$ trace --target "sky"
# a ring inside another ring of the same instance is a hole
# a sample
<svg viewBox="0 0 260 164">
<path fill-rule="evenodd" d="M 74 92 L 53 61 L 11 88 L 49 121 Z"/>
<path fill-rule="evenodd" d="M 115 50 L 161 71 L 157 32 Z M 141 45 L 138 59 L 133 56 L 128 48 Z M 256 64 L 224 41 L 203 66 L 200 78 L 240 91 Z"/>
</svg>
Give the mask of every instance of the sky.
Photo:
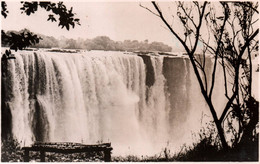
<svg viewBox="0 0 260 164">
<path fill-rule="evenodd" d="M 156 41 L 162 42 L 173 47 L 173 51 L 180 51 L 182 48 L 178 41 L 173 36 L 169 31 L 165 29 L 165 26 L 158 16 L 157 17 L 145 9 L 139 6 L 140 2 L 74 2 L 69 2 L 65 1 L 64 3 L 68 8 L 73 7 L 73 11 L 80 20 L 81 26 L 77 26 L 69 31 L 59 28 L 57 22 L 53 22 L 47 21 L 48 17 L 48 13 L 44 10 L 40 9 L 34 14 L 30 16 L 21 13 L 20 6 L 21 8 L 21 2 L 8 1 L 7 6 L 9 13 L 6 19 L 2 18 L 2 30 L 19 30 L 26 28 L 35 33 L 38 33 L 57 38 L 64 36 L 67 38 L 79 39 L 77 38 L 91 39 L 97 36 L 107 36 L 116 41 L 133 40 L 143 41 L 147 39 L 149 42 Z M 150 8 L 154 8 L 150 2 L 141 2 L 142 5 Z"/>
</svg>

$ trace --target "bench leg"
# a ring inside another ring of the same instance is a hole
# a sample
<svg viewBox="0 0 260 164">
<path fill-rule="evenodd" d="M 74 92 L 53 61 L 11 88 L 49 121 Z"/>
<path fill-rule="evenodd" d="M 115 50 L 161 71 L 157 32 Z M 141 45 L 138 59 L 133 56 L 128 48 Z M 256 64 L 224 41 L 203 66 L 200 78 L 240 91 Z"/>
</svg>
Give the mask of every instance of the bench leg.
<svg viewBox="0 0 260 164">
<path fill-rule="evenodd" d="M 111 162 L 111 150 L 104 150 L 104 161 L 107 162 Z"/>
<path fill-rule="evenodd" d="M 24 157 L 24 162 L 29 162 L 29 150 L 24 150 L 24 154 L 23 159 Z"/>
<path fill-rule="evenodd" d="M 40 151 L 40 158 L 41 162 L 45 162 L 45 152 L 44 151 Z"/>
</svg>

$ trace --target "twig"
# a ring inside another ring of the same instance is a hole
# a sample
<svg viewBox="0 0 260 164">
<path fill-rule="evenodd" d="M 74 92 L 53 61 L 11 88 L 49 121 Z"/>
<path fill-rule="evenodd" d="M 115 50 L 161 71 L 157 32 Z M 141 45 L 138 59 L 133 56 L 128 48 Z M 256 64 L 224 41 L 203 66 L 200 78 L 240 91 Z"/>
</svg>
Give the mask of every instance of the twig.
<svg viewBox="0 0 260 164">
<path fill-rule="evenodd" d="M 156 16 L 160 17 L 161 16 L 157 14 L 150 9 L 144 6 L 140 3 L 139 6 L 147 10 Z"/>
</svg>

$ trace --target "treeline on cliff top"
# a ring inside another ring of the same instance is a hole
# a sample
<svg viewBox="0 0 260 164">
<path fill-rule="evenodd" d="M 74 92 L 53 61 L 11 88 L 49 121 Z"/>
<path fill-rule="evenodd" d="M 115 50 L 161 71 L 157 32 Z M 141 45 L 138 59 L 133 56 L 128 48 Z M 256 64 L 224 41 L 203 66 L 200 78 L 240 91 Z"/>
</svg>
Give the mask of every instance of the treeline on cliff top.
<svg viewBox="0 0 260 164">
<path fill-rule="evenodd" d="M 76 49 L 95 50 L 116 51 L 154 51 L 167 52 L 171 52 L 173 48 L 161 42 L 152 42 L 150 44 L 148 40 L 140 41 L 134 40 L 114 41 L 109 38 L 110 37 L 104 36 L 98 36 L 92 39 L 86 39 L 78 38 L 77 40 L 73 39 L 69 39 L 64 37 L 61 37 L 58 39 L 54 37 L 40 34 L 36 34 L 41 37 L 40 41 L 36 44 L 29 47 L 34 48 L 53 48 L 72 49 Z M 11 33 L 19 33 L 16 31 L 8 31 L 7 30 L 6 35 L 11 35 Z M 6 47 L 11 46 L 6 43 L 2 41 L 2 47 Z M 23 32 L 26 34 L 27 31 L 30 32 L 27 28 L 22 30 L 18 32 Z"/>
</svg>

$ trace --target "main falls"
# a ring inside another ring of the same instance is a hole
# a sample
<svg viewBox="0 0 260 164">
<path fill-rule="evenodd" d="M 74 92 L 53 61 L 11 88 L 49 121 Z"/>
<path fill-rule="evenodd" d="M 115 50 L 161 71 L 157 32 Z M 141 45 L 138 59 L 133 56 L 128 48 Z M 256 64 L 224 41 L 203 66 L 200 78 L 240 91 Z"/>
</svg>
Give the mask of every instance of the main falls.
<svg viewBox="0 0 260 164">
<path fill-rule="evenodd" d="M 76 142 L 90 144 L 101 142 L 111 142 L 113 149 L 113 155 L 135 154 L 140 155 L 150 155 L 161 152 L 165 147 L 178 149 L 182 144 L 191 142 L 191 131 L 196 132 L 200 129 L 202 115 L 208 112 L 206 103 L 201 95 L 198 83 L 188 58 L 184 57 L 148 56 L 140 56 L 133 54 L 125 54 L 121 52 L 104 52 L 100 51 L 94 52 L 66 53 L 41 51 L 19 51 L 15 53 L 16 60 L 8 60 L 6 75 L 4 82 L 4 103 L 7 119 L 10 123 L 10 131 L 22 146 L 29 145 L 35 141 L 68 142 Z M 218 93 L 222 85 L 218 79 L 214 93 L 215 99 L 219 101 L 215 105 L 221 106 L 222 98 Z"/>
</svg>

